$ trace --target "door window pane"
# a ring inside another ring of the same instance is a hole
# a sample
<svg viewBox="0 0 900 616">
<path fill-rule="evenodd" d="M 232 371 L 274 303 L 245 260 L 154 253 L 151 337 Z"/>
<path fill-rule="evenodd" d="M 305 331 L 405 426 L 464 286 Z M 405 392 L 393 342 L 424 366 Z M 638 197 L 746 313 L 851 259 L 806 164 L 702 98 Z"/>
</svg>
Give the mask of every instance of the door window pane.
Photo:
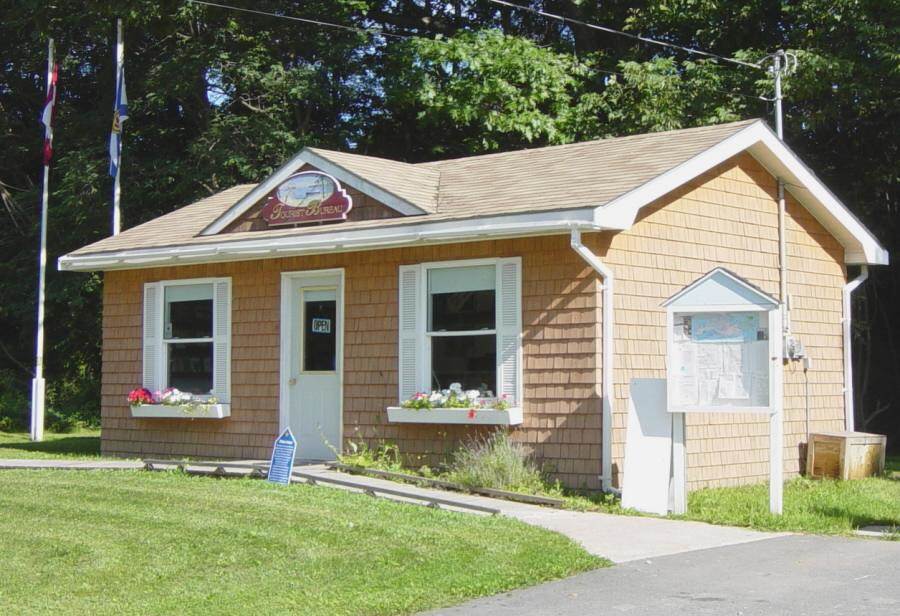
<svg viewBox="0 0 900 616">
<path fill-rule="evenodd" d="M 460 383 L 464 389 L 477 389 L 485 396 L 492 396 L 496 389 L 496 336 L 492 335 L 452 336 L 435 336 L 431 338 L 432 348 L 432 388 L 436 390 L 447 389 L 453 383 Z"/>
<path fill-rule="evenodd" d="M 167 384 L 182 391 L 197 394 L 209 394 L 213 387 L 213 343 L 168 343 L 168 375 Z"/>
<path fill-rule="evenodd" d="M 303 371 L 336 371 L 336 299 L 323 299 L 318 296 L 328 292 L 334 298 L 334 291 L 307 293 L 304 302 L 303 316 L 304 324 L 302 361 L 303 365 Z"/>
<path fill-rule="evenodd" d="M 165 339 L 208 338 L 212 337 L 213 323 L 213 284 L 208 284 L 166 286 L 165 291 L 165 324 L 164 335 Z"/>
<path fill-rule="evenodd" d="M 446 331 L 466 331 L 486 329 L 493 329 L 495 325 L 495 297 L 496 273 L 494 265 L 484 266 L 429 269 L 428 274 L 428 329 L 433 332 Z"/>
</svg>

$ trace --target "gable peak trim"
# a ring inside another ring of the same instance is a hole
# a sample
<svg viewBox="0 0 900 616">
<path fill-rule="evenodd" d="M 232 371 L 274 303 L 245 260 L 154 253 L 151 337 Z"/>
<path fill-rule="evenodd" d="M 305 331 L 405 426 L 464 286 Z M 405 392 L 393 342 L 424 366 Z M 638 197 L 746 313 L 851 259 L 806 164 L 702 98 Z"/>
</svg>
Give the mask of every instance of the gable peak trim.
<svg viewBox="0 0 900 616">
<path fill-rule="evenodd" d="M 259 183 L 249 192 L 202 230 L 199 235 L 206 236 L 218 234 L 248 211 L 270 192 L 293 175 L 299 172 L 304 165 L 310 165 L 322 172 L 335 178 L 343 185 L 349 186 L 379 201 L 403 215 L 412 216 L 429 213 L 420 207 L 389 192 L 373 182 L 350 171 L 309 147 L 304 147 L 301 151 L 264 180 Z"/>
</svg>

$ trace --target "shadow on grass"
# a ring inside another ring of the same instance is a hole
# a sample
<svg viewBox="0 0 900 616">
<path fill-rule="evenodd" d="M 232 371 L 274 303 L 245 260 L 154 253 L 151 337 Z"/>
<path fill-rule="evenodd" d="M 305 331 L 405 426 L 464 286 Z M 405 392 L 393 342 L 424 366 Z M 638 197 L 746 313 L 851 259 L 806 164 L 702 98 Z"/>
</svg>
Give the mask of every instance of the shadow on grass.
<svg viewBox="0 0 900 616">
<path fill-rule="evenodd" d="M 41 442 L 17 442 L 0 444 L 5 450 L 16 450 L 39 453 L 62 455 L 100 456 L 100 436 L 80 436 L 76 435 L 68 436 L 61 435 Z"/>
<path fill-rule="evenodd" d="M 896 517 L 888 517 L 869 515 L 863 513 L 853 512 L 841 507 L 827 506 L 814 506 L 809 510 L 813 513 L 832 519 L 847 519 L 852 529 L 861 528 L 868 526 L 887 526 L 892 527 L 900 524 L 900 518 Z"/>
</svg>

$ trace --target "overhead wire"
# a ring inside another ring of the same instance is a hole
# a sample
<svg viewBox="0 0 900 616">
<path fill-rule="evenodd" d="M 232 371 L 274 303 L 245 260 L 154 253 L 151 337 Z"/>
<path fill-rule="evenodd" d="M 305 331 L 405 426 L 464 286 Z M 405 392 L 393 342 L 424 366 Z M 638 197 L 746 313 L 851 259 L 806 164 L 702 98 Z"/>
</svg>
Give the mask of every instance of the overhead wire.
<svg viewBox="0 0 900 616">
<path fill-rule="evenodd" d="M 724 56 L 703 50 L 684 46 L 640 35 L 611 28 L 606 26 L 595 24 L 556 14 L 551 13 L 531 7 L 521 5 L 503 0 L 488 0 L 492 3 L 539 15 L 547 18 L 580 26 L 591 29 L 621 36 L 646 43 L 683 51 L 693 55 L 698 55 L 742 66 L 763 70 L 765 68 L 760 64 L 754 63 Z"/>
<path fill-rule="evenodd" d="M 422 39 L 427 37 L 390 33 L 379 27 L 368 28 L 359 26 L 352 26 L 321 20 L 252 9 L 203 0 L 184 0 L 189 3 L 286 20 L 375 36 L 381 36 L 403 40 Z M 490 2 L 526 11 L 550 18 L 572 23 L 590 28 L 621 35 L 648 43 L 656 44 L 741 65 L 761 69 L 762 65 L 749 63 L 704 51 L 661 41 L 585 22 L 500 0 L 489 0 Z M 736 96 L 753 100 L 769 100 L 761 96 L 713 88 L 706 88 L 711 91 L 730 96 Z M 624 73 L 606 69 L 594 68 L 598 72 L 627 79 Z M 431 41 L 439 42 L 442 40 L 427 38 Z"/>
<path fill-rule="evenodd" d="M 320 20 L 258 10 L 211 2 L 204 0 L 185 0 L 187 3 L 208 6 L 241 12 L 315 25 L 359 33 L 382 36 L 400 39 L 408 39 L 413 37 L 406 35 L 401 35 L 387 32 L 381 28 L 367 28 L 359 26 L 353 26 Z"/>
</svg>

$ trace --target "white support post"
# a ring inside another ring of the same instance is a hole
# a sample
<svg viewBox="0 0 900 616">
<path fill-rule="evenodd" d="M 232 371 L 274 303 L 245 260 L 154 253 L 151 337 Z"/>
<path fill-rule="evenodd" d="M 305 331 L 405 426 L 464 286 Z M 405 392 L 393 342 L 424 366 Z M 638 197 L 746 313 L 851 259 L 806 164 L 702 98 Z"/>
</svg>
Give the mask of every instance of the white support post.
<svg viewBox="0 0 900 616">
<path fill-rule="evenodd" d="M 780 516 L 783 512 L 783 411 L 780 404 L 778 410 L 770 415 L 770 445 L 769 494 L 770 512 Z"/>
<path fill-rule="evenodd" d="M 677 515 L 687 513 L 686 465 L 685 444 L 685 425 L 686 417 L 685 413 L 672 413 L 672 440 L 673 500 L 672 512 Z"/>
<path fill-rule="evenodd" d="M 784 367 L 783 363 L 784 351 L 784 338 L 773 334 L 781 330 L 781 312 L 772 310 L 771 314 L 773 318 L 770 322 L 770 339 L 772 392 L 773 396 L 771 413 L 769 419 L 770 426 L 769 435 L 769 496 L 770 512 L 780 516 L 783 512 L 783 484 L 784 480 L 783 465 L 784 430 Z"/>
</svg>

